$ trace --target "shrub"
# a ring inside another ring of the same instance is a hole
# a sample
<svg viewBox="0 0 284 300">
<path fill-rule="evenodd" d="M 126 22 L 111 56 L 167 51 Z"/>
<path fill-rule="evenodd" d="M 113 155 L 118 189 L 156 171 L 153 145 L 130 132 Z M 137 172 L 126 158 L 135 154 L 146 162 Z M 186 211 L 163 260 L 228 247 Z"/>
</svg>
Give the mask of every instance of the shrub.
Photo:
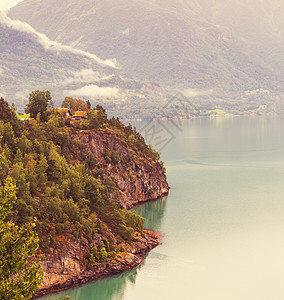
<svg viewBox="0 0 284 300">
<path fill-rule="evenodd" d="M 120 162 L 120 158 L 119 153 L 115 151 L 115 153 L 114 151 L 111 155 L 111 163 L 114 165 L 118 164 Z"/>
<path fill-rule="evenodd" d="M 100 261 L 102 262 L 106 261 L 108 255 L 106 250 L 105 247 L 102 247 L 100 253 Z"/>
<path fill-rule="evenodd" d="M 107 163 L 111 163 L 112 162 L 110 150 L 109 149 L 105 149 L 107 150 L 103 153 L 103 156 L 105 160 Z"/>
</svg>

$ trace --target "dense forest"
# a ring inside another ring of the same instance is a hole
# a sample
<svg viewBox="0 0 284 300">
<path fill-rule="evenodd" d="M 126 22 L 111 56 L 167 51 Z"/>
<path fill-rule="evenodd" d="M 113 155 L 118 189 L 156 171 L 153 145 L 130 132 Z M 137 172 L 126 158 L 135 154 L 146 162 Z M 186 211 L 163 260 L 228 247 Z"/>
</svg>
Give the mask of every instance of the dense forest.
<svg viewBox="0 0 284 300">
<path fill-rule="evenodd" d="M 118 187 L 115 178 L 100 178 L 101 166 L 96 163 L 96 159 L 92 153 L 86 154 L 79 140 L 71 138 L 71 133 L 93 131 L 111 132 L 126 146 L 130 148 L 138 155 L 154 161 L 160 160 L 159 154 L 146 144 L 142 136 L 130 125 L 126 126 L 122 124 L 118 118 L 108 119 L 104 108 L 98 104 L 94 110 L 89 109 L 88 119 L 82 120 L 72 120 L 61 115 L 57 109 L 52 108 L 52 100 L 49 91 L 36 91 L 31 93 L 27 110 L 32 116 L 27 120 L 19 120 L 15 112 L 2 97 L 0 101 L 0 139 L 1 169 L 0 176 L 1 186 L 5 185 L 7 178 L 16 186 L 16 198 L 13 207 L 6 220 L 11 220 L 20 227 L 34 220 L 36 224 L 35 231 L 39 238 L 39 248 L 38 253 L 48 253 L 50 247 L 57 249 L 63 242 L 84 238 L 91 243 L 94 237 L 98 233 L 105 237 L 99 248 L 94 247 L 88 258 L 91 265 L 105 260 L 109 257 L 115 257 L 116 253 L 124 249 L 119 243 L 132 243 L 138 233 L 143 236 L 144 220 L 137 213 L 120 208 Z M 118 153 L 107 151 L 104 155 L 106 164 L 114 165 L 119 163 L 124 164 L 126 168 L 131 159 L 120 158 Z"/>
</svg>

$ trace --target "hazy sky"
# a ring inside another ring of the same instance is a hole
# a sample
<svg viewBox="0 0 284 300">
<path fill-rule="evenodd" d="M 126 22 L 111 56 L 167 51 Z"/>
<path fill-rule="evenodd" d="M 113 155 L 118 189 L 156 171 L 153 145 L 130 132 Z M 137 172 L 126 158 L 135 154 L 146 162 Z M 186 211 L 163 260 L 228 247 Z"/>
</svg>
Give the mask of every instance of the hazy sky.
<svg viewBox="0 0 284 300">
<path fill-rule="evenodd" d="M 1 11 L 5 10 L 14 6 L 20 2 L 24 0 L 0 0 L 0 9 Z"/>
</svg>

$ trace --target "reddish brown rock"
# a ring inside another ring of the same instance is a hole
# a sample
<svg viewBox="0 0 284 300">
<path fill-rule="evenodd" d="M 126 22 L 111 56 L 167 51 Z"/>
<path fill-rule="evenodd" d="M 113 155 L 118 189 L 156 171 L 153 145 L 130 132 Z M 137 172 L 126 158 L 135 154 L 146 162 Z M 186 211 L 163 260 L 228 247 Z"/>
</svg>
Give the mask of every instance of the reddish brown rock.
<svg viewBox="0 0 284 300">
<path fill-rule="evenodd" d="M 76 242 L 72 241 L 61 245 L 61 249 L 55 253 L 47 255 L 43 261 L 42 265 L 45 270 L 45 274 L 44 279 L 39 291 L 34 296 L 34 298 L 39 297 L 54 292 L 62 290 L 91 281 L 121 273 L 137 266 L 142 263 L 144 255 L 149 251 L 159 245 L 160 236 L 158 234 L 148 230 L 144 230 L 144 237 L 139 237 L 138 241 L 131 245 L 125 244 L 125 252 L 118 253 L 115 259 L 109 259 L 103 263 L 99 263 L 94 267 L 88 269 L 88 261 L 86 258 L 91 249 L 91 245 L 86 240 L 82 239 Z"/>
<path fill-rule="evenodd" d="M 94 174 L 95 177 L 99 178 L 104 182 L 106 178 L 114 178 L 119 189 L 121 206 L 128 209 L 140 203 L 159 198 L 168 194 L 169 188 L 163 169 L 160 163 L 142 155 L 138 155 L 134 150 L 127 146 L 127 141 L 120 135 L 116 135 L 112 132 L 101 130 L 83 131 L 72 133 L 70 138 L 80 140 L 82 154 L 87 157 L 91 154 L 95 160 L 94 173 L 100 170 L 99 174 Z M 117 254 L 115 259 L 112 258 L 103 263 L 98 263 L 94 266 L 90 268 L 87 258 L 93 245 L 99 247 L 103 239 L 103 235 L 97 234 L 91 244 L 83 239 L 76 241 L 66 241 L 60 245 L 60 249 L 50 249 L 50 254 L 45 256 L 42 260 L 42 265 L 45 270 L 45 276 L 39 291 L 33 297 L 38 297 L 46 294 L 65 289 L 94 280 L 114 275 L 126 271 L 139 265 L 143 260 L 144 255 L 159 244 L 160 235 L 148 230 L 144 230 L 144 237 L 136 232 L 135 241 L 130 244 L 124 243 L 123 247 L 125 251 Z M 117 152 L 120 162 L 115 164 L 106 160 L 104 154 L 107 150 L 111 153 Z M 112 240 L 117 240 L 113 235 Z M 112 197 L 115 198 L 114 192 Z"/>
<path fill-rule="evenodd" d="M 102 173 L 100 175 L 103 181 L 107 177 L 114 177 L 119 187 L 120 193 L 120 202 L 122 207 L 129 209 L 140 203 L 159 198 L 168 194 L 169 188 L 163 169 L 160 163 L 149 158 L 139 156 L 135 151 L 128 147 L 122 137 L 107 131 L 98 130 L 98 131 L 93 130 L 91 131 L 80 131 L 79 133 L 71 134 L 72 139 L 78 138 L 81 142 L 86 156 L 91 153 L 95 156 L 96 164 L 101 166 Z M 109 149 L 110 153 L 117 152 L 119 155 L 120 163 L 114 165 L 105 161 L 104 154 Z M 128 161 L 127 163 L 123 163 L 123 161 Z"/>
</svg>

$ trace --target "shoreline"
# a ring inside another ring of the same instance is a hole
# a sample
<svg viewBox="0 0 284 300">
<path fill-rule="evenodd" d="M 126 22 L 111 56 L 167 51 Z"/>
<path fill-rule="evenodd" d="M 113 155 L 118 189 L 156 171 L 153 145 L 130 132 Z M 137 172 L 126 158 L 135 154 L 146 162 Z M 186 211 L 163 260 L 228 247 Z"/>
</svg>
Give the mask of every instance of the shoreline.
<svg viewBox="0 0 284 300">
<path fill-rule="evenodd" d="M 157 200 L 168 196 L 169 195 L 169 191 L 172 188 L 170 187 L 168 188 L 170 189 L 166 192 L 161 193 L 159 197 L 157 198 L 150 198 L 144 201 L 139 201 L 138 203 L 134 203 L 126 207 L 127 210 L 131 210 L 135 208 L 135 207 L 146 203 L 153 202 Z M 151 231 L 156 232 L 151 229 L 144 229 L 147 230 Z"/>
<path fill-rule="evenodd" d="M 217 115 L 218 114 L 205 115 L 207 116 L 196 115 L 189 117 L 178 116 L 169 118 L 165 117 L 144 118 L 119 118 L 124 122 L 129 122 L 133 121 L 137 122 L 146 121 L 162 121 L 181 120 L 187 120 L 206 119 L 225 118 L 244 117 L 259 117 L 266 116 L 277 115 L 277 113 L 269 112 L 267 113 L 258 114 L 256 113 L 251 113 L 237 114 L 229 113 Z"/>
<path fill-rule="evenodd" d="M 95 280 L 113 276 L 130 270 L 140 265 L 144 260 L 148 252 L 161 244 L 161 234 L 152 230 L 148 230 L 144 229 L 143 232 L 134 232 L 131 238 L 125 239 L 117 237 L 106 226 L 102 224 L 103 228 L 93 234 L 92 240 L 81 238 L 74 240 L 68 237 L 62 236 L 58 236 L 58 242 L 54 248 L 50 246 L 48 253 L 38 252 L 38 258 L 42 258 L 42 267 L 45 271 L 44 278 L 38 291 L 33 294 L 33 299 L 81 285 Z M 114 170 L 105 168 L 106 172 L 114 174 L 121 193 L 120 198 L 120 203 L 122 207 L 129 209 L 146 202 L 158 199 L 167 195 L 170 188 L 168 184 L 162 167 L 157 161 L 153 161 L 147 157 L 139 157 L 136 153 L 134 159 L 130 166 L 130 171 L 131 177 L 122 177 L 124 170 L 122 165 Z M 116 137 L 106 132 L 93 132 L 92 135 L 88 134 L 81 134 L 81 141 L 85 146 L 85 150 L 96 154 L 101 163 L 104 164 L 104 158 L 102 152 L 106 145 L 118 152 L 121 157 L 127 156 L 132 152 L 118 141 Z M 91 260 L 90 255 L 93 248 L 100 249 L 102 243 L 104 243 L 104 234 L 108 236 L 108 239 L 112 240 L 115 247 L 103 261 L 99 259 Z"/>
<path fill-rule="evenodd" d="M 81 273 L 77 275 L 73 276 L 66 281 L 62 282 L 46 287 L 40 289 L 33 295 L 32 299 L 34 299 L 50 294 L 62 291 L 67 289 L 85 284 L 89 282 L 117 275 L 133 269 L 142 264 L 148 253 L 155 248 L 161 244 L 161 234 L 152 230 L 148 229 L 144 229 L 143 231 L 145 238 L 141 239 L 129 248 L 125 254 L 125 252 L 118 254 L 115 260 L 105 262 L 100 264 L 93 268 L 89 270 L 86 269 Z"/>
</svg>

